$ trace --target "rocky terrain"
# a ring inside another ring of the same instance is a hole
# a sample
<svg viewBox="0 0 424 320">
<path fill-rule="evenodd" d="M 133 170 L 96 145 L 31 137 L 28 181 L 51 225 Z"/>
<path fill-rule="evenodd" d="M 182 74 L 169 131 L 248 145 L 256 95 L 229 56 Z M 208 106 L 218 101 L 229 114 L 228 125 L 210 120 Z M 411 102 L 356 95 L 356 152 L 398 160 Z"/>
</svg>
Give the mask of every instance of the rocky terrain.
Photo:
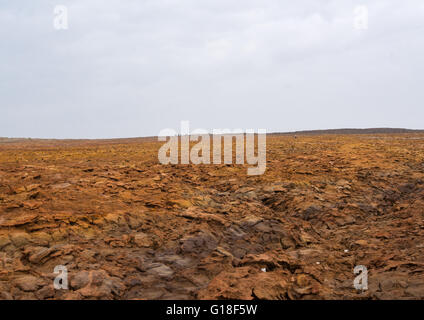
<svg viewBox="0 0 424 320">
<path fill-rule="evenodd" d="M 161 165 L 157 160 L 158 149 L 162 144 L 153 138 L 103 141 L 0 139 L 0 298 L 5 299 L 424 299 L 424 133 L 402 134 L 355 135 L 267 136 L 267 170 L 262 176 L 247 176 L 245 165 Z M 358 291 L 353 287 L 354 269 L 358 264 L 368 267 L 368 290 Z M 69 290 L 56 290 L 53 286 L 56 265 L 66 265 L 69 276 Z"/>
</svg>

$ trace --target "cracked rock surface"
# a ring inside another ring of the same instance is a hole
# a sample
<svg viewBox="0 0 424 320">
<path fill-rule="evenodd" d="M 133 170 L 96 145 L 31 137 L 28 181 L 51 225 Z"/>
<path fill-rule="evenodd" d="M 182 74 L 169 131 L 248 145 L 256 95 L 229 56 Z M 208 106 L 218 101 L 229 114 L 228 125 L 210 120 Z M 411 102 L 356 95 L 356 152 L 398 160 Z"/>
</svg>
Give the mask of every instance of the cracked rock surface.
<svg viewBox="0 0 424 320">
<path fill-rule="evenodd" d="M 283 136 L 267 136 L 267 171 L 261 176 L 247 176 L 247 165 L 163 165 L 158 162 L 158 150 L 162 144 L 153 139 L 87 140 L 0 140 L 0 299 L 424 299 L 424 134 L 379 135 Z M 69 290 L 57 290 L 53 288 L 54 268 L 59 265 L 66 266 L 69 278 Z M 353 287 L 354 269 L 358 264 L 368 268 L 368 291 L 358 291 Z"/>
</svg>

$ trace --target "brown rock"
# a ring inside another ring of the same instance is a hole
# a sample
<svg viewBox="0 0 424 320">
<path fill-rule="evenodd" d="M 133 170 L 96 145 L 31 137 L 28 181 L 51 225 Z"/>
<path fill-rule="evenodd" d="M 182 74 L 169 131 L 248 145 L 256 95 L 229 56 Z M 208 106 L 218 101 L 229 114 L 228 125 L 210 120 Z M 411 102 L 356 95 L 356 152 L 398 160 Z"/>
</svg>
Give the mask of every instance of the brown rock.
<svg viewBox="0 0 424 320">
<path fill-rule="evenodd" d="M 151 237 L 144 233 L 141 233 L 141 232 L 134 235 L 134 242 L 137 246 L 142 247 L 152 247 L 153 243 Z"/>
<path fill-rule="evenodd" d="M 71 279 L 70 284 L 73 289 L 77 290 L 82 288 L 89 284 L 90 280 L 90 275 L 88 271 L 80 271 Z"/>
<path fill-rule="evenodd" d="M 50 298 L 53 298 L 55 295 L 55 290 L 53 287 L 53 285 L 49 285 L 51 286 L 46 286 L 36 292 L 36 296 L 37 298 L 42 300 Z"/>
<path fill-rule="evenodd" d="M 21 247 L 27 245 L 30 241 L 31 238 L 29 234 L 25 232 L 15 232 L 10 234 L 10 238 L 14 246 L 15 245 L 17 247 Z"/>
<path fill-rule="evenodd" d="M 33 276 L 27 275 L 28 276 L 23 276 L 15 280 L 16 286 L 20 289 L 24 291 L 35 291 L 41 286 L 41 282 L 39 278 Z"/>
</svg>

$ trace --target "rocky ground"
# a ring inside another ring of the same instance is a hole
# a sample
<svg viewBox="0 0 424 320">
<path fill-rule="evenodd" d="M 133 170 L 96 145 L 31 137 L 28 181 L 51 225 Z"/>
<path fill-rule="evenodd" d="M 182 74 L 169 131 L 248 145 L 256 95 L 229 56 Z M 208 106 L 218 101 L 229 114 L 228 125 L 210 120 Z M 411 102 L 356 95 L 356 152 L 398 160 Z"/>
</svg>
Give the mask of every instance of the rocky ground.
<svg viewBox="0 0 424 320">
<path fill-rule="evenodd" d="M 0 298 L 7 299 L 392 299 L 424 299 L 424 134 L 399 134 L 395 135 L 367 135 L 271 136 L 267 140 L 267 170 L 263 176 L 248 176 L 244 165 L 160 165 L 156 154 L 161 144 L 154 139 L 139 139 L 96 141 L 16 140 L 0 139 Z M 54 267 L 65 264 L 69 274 L 69 290 L 53 289 Z M 355 265 L 368 267 L 368 291 L 357 291 L 353 286 Z"/>
</svg>

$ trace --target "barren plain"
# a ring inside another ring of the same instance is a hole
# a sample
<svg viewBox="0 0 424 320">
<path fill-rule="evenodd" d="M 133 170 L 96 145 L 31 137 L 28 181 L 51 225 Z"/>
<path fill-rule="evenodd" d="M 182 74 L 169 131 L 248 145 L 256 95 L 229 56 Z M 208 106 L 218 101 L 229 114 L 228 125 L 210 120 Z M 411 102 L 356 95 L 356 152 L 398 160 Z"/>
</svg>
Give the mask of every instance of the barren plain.
<svg viewBox="0 0 424 320">
<path fill-rule="evenodd" d="M 153 138 L 110 140 L 50 140 L 0 139 L 0 298 L 5 299 L 424 299 L 424 134 L 358 135 L 267 136 L 267 171 L 261 176 L 247 176 L 245 165 L 163 165 L 158 162 L 158 150 L 162 143 Z M 56 265 L 66 265 L 69 277 L 69 290 L 53 289 L 54 269 Z M 359 264 L 368 268 L 368 290 L 358 291 L 353 287 L 354 269 Z"/>
</svg>

